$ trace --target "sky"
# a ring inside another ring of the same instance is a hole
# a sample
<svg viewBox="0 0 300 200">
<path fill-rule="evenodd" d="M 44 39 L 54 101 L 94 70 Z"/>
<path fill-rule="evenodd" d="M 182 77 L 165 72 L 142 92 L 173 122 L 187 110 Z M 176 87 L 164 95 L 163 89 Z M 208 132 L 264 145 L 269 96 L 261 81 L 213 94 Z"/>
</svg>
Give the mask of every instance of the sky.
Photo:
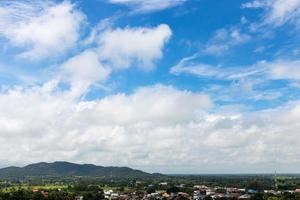
<svg viewBox="0 0 300 200">
<path fill-rule="evenodd" d="M 203 173 L 274 173 L 298 173 L 300 165 L 300 0 L 86 0 L 0 0 L 0 167 L 15 165 L 20 166 L 37 162 L 69 161 L 79 163 L 90 163 L 106 166 L 128 166 L 149 172 L 198 174 Z"/>
</svg>

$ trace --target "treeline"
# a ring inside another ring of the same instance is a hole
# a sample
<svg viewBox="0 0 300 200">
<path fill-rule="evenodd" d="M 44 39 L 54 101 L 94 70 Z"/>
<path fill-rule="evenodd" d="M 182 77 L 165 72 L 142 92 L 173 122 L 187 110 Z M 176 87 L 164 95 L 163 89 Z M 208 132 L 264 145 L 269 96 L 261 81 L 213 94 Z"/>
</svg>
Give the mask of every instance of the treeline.
<svg viewBox="0 0 300 200">
<path fill-rule="evenodd" d="M 76 196 L 81 196 L 85 198 L 83 199 L 94 200 L 100 200 L 104 199 L 104 193 L 102 189 L 98 186 L 96 185 L 90 185 L 82 183 L 78 184 L 68 188 L 67 190 L 33 190 L 21 188 L 12 188 L 11 190 L 7 191 L 4 190 L 0 192 L 0 200 L 74 200 Z"/>
<path fill-rule="evenodd" d="M 0 188 L 7 186 L 9 182 L 15 185 L 20 184 L 33 185 L 49 185 L 58 183 L 64 185 L 72 185 L 76 184 L 81 181 L 88 182 L 92 184 L 103 186 L 116 187 L 136 187 L 136 181 L 141 181 L 143 187 L 150 185 L 158 186 L 160 182 L 167 182 L 174 185 L 184 184 L 188 187 L 195 185 L 201 184 L 212 187 L 232 187 L 241 188 L 262 189 L 266 190 L 271 189 L 275 189 L 274 175 L 180 175 L 182 176 L 176 175 L 172 176 L 163 176 L 151 179 L 151 178 L 146 179 L 126 178 L 118 178 L 88 177 L 25 177 L 22 179 L 17 179 L 15 180 L 11 179 L 7 179 L 5 183 L 3 179 L 3 184 L 0 183 Z M 277 183 L 278 189 L 283 190 L 292 190 L 300 188 L 300 179 L 299 175 L 284 175 L 277 178 Z"/>
<path fill-rule="evenodd" d="M 74 200 L 76 196 L 80 195 L 84 197 L 84 199 L 95 200 L 100 200 L 104 199 L 104 198 L 103 194 L 96 192 L 82 192 L 78 194 L 70 192 L 49 191 L 47 196 L 39 192 L 34 192 L 26 190 L 20 189 L 22 190 L 18 190 L 7 192 L 0 192 L 0 200 Z"/>
<path fill-rule="evenodd" d="M 226 187 L 247 188 L 254 189 L 261 190 L 259 189 L 266 190 L 272 189 L 287 190 L 294 190 L 300 188 L 300 176 L 296 174 L 297 175 L 284 175 L 277 177 L 277 188 L 275 188 L 275 179 L 273 175 L 180 175 L 182 176 L 175 175 L 170 177 L 169 181 L 172 182 L 184 184 L 188 186 L 191 186 L 195 184 L 201 184 L 212 187 Z"/>
<path fill-rule="evenodd" d="M 252 196 L 250 200 L 300 200 L 300 194 L 296 193 L 290 193 L 286 192 L 278 196 L 275 196 L 271 194 L 267 194 L 259 193 Z"/>
<path fill-rule="evenodd" d="M 254 195 L 249 199 L 252 200 L 300 200 L 300 194 L 284 193 L 278 196 L 276 196 L 269 194 L 267 194 L 259 193 Z M 223 198 L 218 198 L 218 200 L 238 200 L 238 198 L 230 197 L 232 198 L 221 197 Z M 203 199 L 204 200 L 213 200 L 213 198 L 209 196 L 208 196 Z"/>
</svg>

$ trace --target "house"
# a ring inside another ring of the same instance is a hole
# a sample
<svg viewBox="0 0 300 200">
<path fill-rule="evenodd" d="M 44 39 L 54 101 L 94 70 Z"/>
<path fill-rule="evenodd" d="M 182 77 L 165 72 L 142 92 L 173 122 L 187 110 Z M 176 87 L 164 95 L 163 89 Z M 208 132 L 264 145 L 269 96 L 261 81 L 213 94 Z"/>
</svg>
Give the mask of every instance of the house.
<svg viewBox="0 0 300 200">
<path fill-rule="evenodd" d="M 169 198 L 171 196 L 167 193 L 163 193 L 162 196 L 164 198 Z"/>
<path fill-rule="evenodd" d="M 105 199 L 109 199 L 111 195 L 113 192 L 113 190 L 107 190 L 109 191 L 104 191 L 104 195 Z"/>
<path fill-rule="evenodd" d="M 250 199 L 251 197 L 251 195 L 247 194 L 243 194 L 245 195 L 241 195 L 238 199 L 245 200 L 246 199 Z"/>
<path fill-rule="evenodd" d="M 111 199 L 119 199 L 119 194 L 117 193 L 112 193 L 111 196 L 110 200 Z"/>
<path fill-rule="evenodd" d="M 251 194 L 254 194 L 258 192 L 257 190 L 253 189 L 248 189 L 247 192 Z"/>
<path fill-rule="evenodd" d="M 37 189 L 32 189 L 33 194 L 34 193 L 39 192 L 39 190 Z"/>
<path fill-rule="evenodd" d="M 158 184 L 161 186 L 167 186 L 169 184 L 166 182 L 162 182 Z"/>
<path fill-rule="evenodd" d="M 83 200 L 83 196 L 76 196 L 74 200 Z"/>
<path fill-rule="evenodd" d="M 204 185 L 195 185 L 193 186 L 194 190 L 204 190 L 208 189 L 208 187 Z"/>
<path fill-rule="evenodd" d="M 120 195 L 119 199 L 123 200 L 127 200 L 130 199 L 128 195 L 127 194 L 124 194 Z"/>
<path fill-rule="evenodd" d="M 214 195 L 215 194 L 215 190 L 211 188 L 210 188 L 206 190 L 206 195 Z"/>
<path fill-rule="evenodd" d="M 246 189 L 242 188 L 238 189 L 238 192 L 243 193 L 247 192 L 246 191 Z"/>
</svg>

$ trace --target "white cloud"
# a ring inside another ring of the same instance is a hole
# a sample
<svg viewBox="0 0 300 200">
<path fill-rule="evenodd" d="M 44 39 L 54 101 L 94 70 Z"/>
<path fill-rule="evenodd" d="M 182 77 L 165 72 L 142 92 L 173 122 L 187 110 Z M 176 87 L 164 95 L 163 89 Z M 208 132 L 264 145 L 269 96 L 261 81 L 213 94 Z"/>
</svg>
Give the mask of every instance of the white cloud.
<svg viewBox="0 0 300 200">
<path fill-rule="evenodd" d="M 1 153 L 0 160 L 7 160 L 11 163 L 21 163 L 45 160 L 68 160 L 80 162 L 92 162 L 97 164 L 114 165 L 141 165 L 146 166 L 155 161 L 164 165 L 171 160 L 174 152 L 170 152 L 170 147 L 179 153 L 175 156 L 184 158 L 187 152 L 182 147 L 180 151 L 177 146 L 182 146 L 187 139 L 184 133 L 184 124 L 191 122 L 196 116 L 198 112 L 210 108 L 212 103 L 207 95 L 178 90 L 170 86 L 158 85 L 140 88 L 130 95 L 118 94 L 91 101 L 78 100 L 68 93 L 73 91 L 59 91 L 57 81 L 52 81 L 40 87 L 10 89 L 0 95 L 0 123 L 2 128 L 0 141 L 1 143 L 0 152 L 3 152 L 10 146 L 6 154 Z M 177 107 L 181 108 L 179 113 Z"/>
<path fill-rule="evenodd" d="M 267 5 L 267 1 L 261 0 L 256 0 L 248 2 L 242 4 L 241 7 L 244 8 L 262 8 L 266 6 Z"/>
<path fill-rule="evenodd" d="M 300 80 L 300 60 L 276 60 L 268 62 L 266 61 L 260 61 L 250 66 L 238 66 L 234 67 L 226 66 L 218 66 L 202 63 L 199 59 L 199 55 L 196 54 L 192 56 L 184 58 L 177 64 L 170 69 L 170 73 L 177 75 L 184 74 L 190 74 L 195 75 L 201 77 L 206 77 L 215 79 L 226 80 L 235 80 L 252 77 L 259 77 L 265 80 Z"/>
<path fill-rule="evenodd" d="M 95 42 L 99 44 L 93 49 L 87 49 L 75 57 L 71 58 L 61 65 L 66 76 L 63 78 L 70 82 L 73 91 L 73 95 L 77 96 L 84 93 L 92 85 L 98 82 L 105 81 L 113 70 L 127 68 L 136 65 L 145 70 L 152 70 L 155 66 L 155 62 L 162 57 L 163 53 L 162 51 L 165 44 L 170 38 L 172 33 L 170 29 L 167 25 L 163 25 L 153 28 L 145 28 L 141 27 L 137 28 L 113 29 L 108 28 L 105 21 L 105 23 L 100 23 L 98 27 L 94 30 L 92 34 L 88 39 L 84 41 L 87 44 Z M 105 26 L 109 30 L 104 30 Z"/>
<path fill-rule="evenodd" d="M 172 32 L 169 26 L 163 24 L 153 28 L 145 28 L 141 27 L 137 28 L 128 28 L 120 29 L 108 30 L 102 33 L 99 37 L 99 58 L 103 61 L 107 62 L 115 68 L 127 68 L 134 64 L 138 65 L 140 68 L 148 70 L 153 69 L 155 61 L 156 61 L 162 57 L 163 53 L 162 51 L 165 44 L 168 41 L 172 34 Z"/>
<path fill-rule="evenodd" d="M 11 45 L 18 47 L 24 50 L 20 55 L 22 57 L 36 60 L 55 55 L 58 55 L 75 46 L 79 38 L 80 27 L 84 24 L 85 16 L 80 11 L 76 10 L 74 5 L 67 1 L 57 4 L 47 1 L 0 1 L 0 35 L 9 41 Z"/>
<path fill-rule="evenodd" d="M 205 91 L 211 94 L 216 94 L 214 100 L 218 100 L 230 102 L 235 102 L 241 100 L 250 99 L 255 101 L 260 100 L 272 100 L 277 99 L 282 96 L 289 95 L 291 96 L 290 92 L 295 87 L 297 87 L 297 83 L 300 79 L 300 60 L 277 60 L 266 62 L 268 61 L 260 61 L 252 65 L 246 66 L 227 66 L 207 64 L 201 62 L 201 57 L 196 54 L 190 57 L 184 58 L 177 64 L 170 69 L 170 73 L 171 73 L 177 76 L 184 74 L 196 76 L 202 79 L 223 81 L 220 85 L 212 87 L 207 87 Z M 276 89 L 270 88 L 265 88 L 279 80 L 285 80 L 285 82 L 280 83 L 281 87 Z"/>
<path fill-rule="evenodd" d="M 103 66 L 99 61 L 97 53 L 92 50 L 86 50 L 80 54 L 70 59 L 64 63 L 62 65 L 63 70 L 67 73 L 67 79 L 70 79 L 71 86 L 73 91 L 75 95 L 81 94 L 81 92 L 85 92 L 90 86 L 91 85 L 97 82 L 106 80 L 110 74 L 111 70 L 107 67 Z"/>
<path fill-rule="evenodd" d="M 170 73 L 177 75 L 184 74 L 188 74 L 195 75 L 201 77 L 206 77 L 215 79 L 226 80 L 235 80 L 242 79 L 248 77 L 254 76 L 258 76 L 264 73 L 265 69 L 264 67 L 249 66 L 245 67 L 232 67 L 217 65 L 218 66 L 203 63 L 199 60 L 199 56 L 200 55 L 196 54 L 195 55 L 181 59 L 178 64 L 177 64 L 170 69 Z"/>
<path fill-rule="evenodd" d="M 291 23 L 296 25 L 297 28 L 300 22 L 299 18 L 300 16 L 300 1 L 298 0 L 263 0 L 259 1 L 257 0 L 253 0 L 255 1 L 250 1 L 241 5 L 244 8 L 260 8 L 264 9 L 265 12 L 263 16 L 261 24 L 257 24 L 253 26 L 258 27 L 265 25 L 269 25 L 274 26 L 276 27 L 281 26 L 287 23 Z"/>
<path fill-rule="evenodd" d="M 223 28 L 216 31 L 213 37 L 204 47 L 201 51 L 202 53 L 212 55 L 222 55 L 230 50 L 230 48 L 243 44 L 247 42 L 251 39 L 251 36 L 247 34 L 242 32 L 239 28 L 235 28 L 225 29 Z"/>
<path fill-rule="evenodd" d="M 107 0 L 111 3 L 116 4 L 122 4 L 130 6 L 133 10 L 134 13 L 144 13 L 162 10 L 179 5 L 184 3 L 188 0 L 163 0 L 165 1 L 157 0 L 114 0 Z"/>
<path fill-rule="evenodd" d="M 279 61 L 268 63 L 263 63 L 261 64 L 265 64 L 268 69 L 268 75 L 270 79 L 276 79 L 296 80 L 300 80 L 300 60 L 291 61 L 283 60 L 277 60 Z"/>
<path fill-rule="evenodd" d="M 300 166 L 298 153 L 300 145 L 298 138 L 299 122 L 299 102 L 295 102 L 282 107 L 271 110 L 248 112 L 218 110 L 217 112 L 209 112 L 212 103 L 206 95 L 179 90 L 171 86 L 157 85 L 140 88 L 130 94 L 117 94 L 90 101 L 80 100 L 69 95 L 69 91 L 60 91 L 55 80 L 42 85 L 30 88 L 12 88 L 0 93 L 0 124 L 1 128 L 0 147 L 0 159 L 7 164 L 15 163 L 20 164 L 42 161 L 65 160 L 103 165 L 125 165 L 153 171 L 160 170 L 164 172 L 232 172 L 237 169 L 243 172 L 271 172 L 276 165 L 278 171 L 296 171 Z"/>
<path fill-rule="evenodd" d="M 141 87 L 128 94 L 122 93 L 114 94 L 89 101 L 79 97 L 88 92 L 92 85 L 101 84 L 107 79 L 112 70 L 123 69 L 135 65 L 147 70 L 154 68 L 156 61 L 162 57 L 164 46 L 173 33 L 166 24 L 151 28 L 111 28 L 104 23 L 83 43 L 87 45 L 92 44 L 96 49 L 87 49 L 63 63 L 59 77 L 38 86 L 26 87 L 0 88 L 0 161 L 6 165 L 45 161 L 64 160 L 105 165 L 125 165 L 153 171 L 190 173 L 211 172 L 236 172 L 236 168 L 243 172 L 269 172 L 274 170 L 275 165 L 279 171 L 297 171 L 300 166 L 299 157 L 300 143 L 298 139 L 300 110 L 300 102 L 291 102 L 272 110 L 248 111 L 236 109 L 234 104 L 231 108 L 213 105 L 210 95 L 178 89 L 172 86 L 156 85 Z M 31 58 L 52 56 L 53 52 L 60 53 L 74 45 L 79 38 L 79 27 L 84 21 L 84 17 L 69 1 L 60 4 L 38 1 L 33 4 L 27 1 L 2 1 L 0 11 L 0 34 L 14 45 L 25 49 L 22 56 Z M 178 75 L 183 73 L 216 79 L 231 81 L 239 80 L 229 87 L 237 90 L 241 88 L 249 93 L 253 90 L 252 78 L 267 80 L 300 80 L 299 60 L 260 61 L 252 66 L 225 67 L 205 64 L 196 55 L 184 59 L 171 69 L 171 73 Z M 237 28 L 219 30 L 207 45 L 207 53 L 219 53 L 249 40 L 249 36 Z M 144 12 L 163 9 L 171 6 L 171 1 L 148 1 L 110 0 L 116 3 L 128 3 L 136 9 Z M 254 98 L 261 99 L 274 99 L 282 94 L 266 91 Z M 49 35 L 42 35 L 44 30 L 48 30 Z M 259 7 L 259 5 L 249 5 L 244 7 Z M 217 92 L 218 98 L 223 98 L 222 94 Z M 70 88 L 66 87 L 63 83 L 70 84 Z M 97 40 L 99 47 L 94 44 Z"/>
<path fill-rule="evenodd" d="M 219 77 L 221 78 L 225 76 L 222 74 L 221 73 L 222 69 L 215 67 L 214 66 L 194 61 L 198 55 L 196 53 L 195 55 L 181 59 L 179 63 L 172 67 L 171 67 L 170 71 L 171 73 L 176 75 L 185 74 L 191 74 L 202 77 Z"/>
<path fill-rule="evenodd" d="M 101 100 L 95 108 L 95 113 L 99 113 L 99 118 L 102 122 L 122 124 L 129 124 L 143 122 L 148 122 L 158 124 L 173 124 L 185 122 L 193 119 L 198 109 L 209 108 L 212 104 L 209 98 L 205 95 L 183 91 L 179 91 L 174 88 L 169 86 L 156 85 L 152 87 L 141 88 L 135 91 L 135 93 L 129 96 L 123 94 L 119 94 L 111 97 L 107 97 Z M 178 106 L 182 105 L 180 114 L 176 114 Z M 186 102 L 190 102 L 187 105 Z"/>
</svg>

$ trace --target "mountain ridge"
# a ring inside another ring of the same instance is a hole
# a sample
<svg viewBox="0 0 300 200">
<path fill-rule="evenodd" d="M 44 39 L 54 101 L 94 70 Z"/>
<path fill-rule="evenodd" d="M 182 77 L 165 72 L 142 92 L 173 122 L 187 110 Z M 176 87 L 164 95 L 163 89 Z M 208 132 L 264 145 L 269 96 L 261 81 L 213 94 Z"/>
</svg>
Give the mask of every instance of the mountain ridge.
<svg viewBox="0 0 300 200">
<path fill-rule="evenodd" d="M 23 167 L 19 167 L 13 166 L 2 168 L 0 170 L 0 178 L 11 178 L 30 177 L 28 176 L 37 177 L 66 177 L 70 176 L 103 177 L 129 178 L 150 178 L 159 175 L 156 173 L 153 174 L 145 172 L 141 170 L 126 167 L 106 166 L 108 167 L 93 165 L 95 164 L 80 164 L 64 161 L 57 161 L 53 162 L 40 162 L 27 165 Z"/>
</svg>

